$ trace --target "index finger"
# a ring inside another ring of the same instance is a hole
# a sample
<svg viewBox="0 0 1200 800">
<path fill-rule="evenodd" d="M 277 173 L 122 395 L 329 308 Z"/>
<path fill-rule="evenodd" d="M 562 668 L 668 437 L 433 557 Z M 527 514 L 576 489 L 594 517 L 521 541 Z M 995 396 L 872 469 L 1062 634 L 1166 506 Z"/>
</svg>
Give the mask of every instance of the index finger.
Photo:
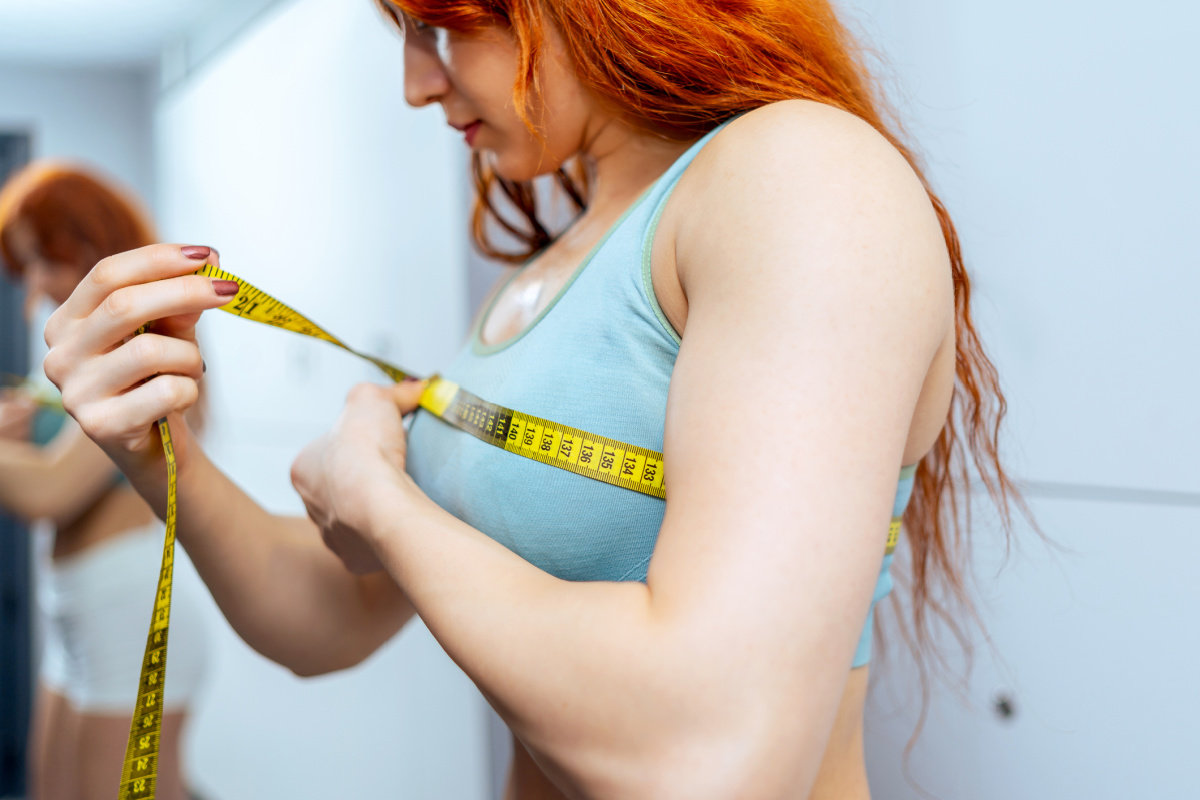
<svg viewBox="0 0 1200 800">
<path fill-rule="evenodd" d="M 409 414 L 416 410 L 420 403 L 420 398 L 429 384 L 429 380 L 408 379 L 387 388 L 393 400 L 403 416 Z"/>
<path fill-rule="evenodd" d="M 112 293 L 122 288 L 185 275 L 196 271 L 206 264 L 219 264 L 219 253 L 208 246 L 186 246 L 175 244 L 155 244 L 107 257 L 98 262 L 78 285 L 60 310 L 71 320 L 89 316 Z"/>
</svg>

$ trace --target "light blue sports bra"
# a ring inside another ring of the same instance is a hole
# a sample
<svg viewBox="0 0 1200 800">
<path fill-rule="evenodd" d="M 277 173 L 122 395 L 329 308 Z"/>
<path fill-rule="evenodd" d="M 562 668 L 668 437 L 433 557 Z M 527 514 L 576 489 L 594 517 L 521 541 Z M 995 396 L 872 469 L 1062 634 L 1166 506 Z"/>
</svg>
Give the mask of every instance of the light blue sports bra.
<svg viewBox="0 0 1200 800">
<path fill-rule="evenodd" d="M 684 170 L 724 123 L 691 146 L 632 206 L 593 249 L 560 292 L 523 333 L 500 344 L 486 346 L 479 340 L 485 311 L 468 343 L 441 375 L 486 400 L 631 444 L 662 451 L 667 394 L 680 340 L 658 306 L 650 278 L 650 249 L 663 206 Z M 644 581 L 665 512 L 664 501 L 514 456 L 480 441 L 421 411 L 410 429 L 407 470 L 424 492 L 443 508 L 554 576 L 573 581 Z M 881 572 L 853 664 L 857 667 L 869 661 L 875 603 L 891 591 L 890 555 L 881 555 Z M 913 467 L 903 470 L 895 498 L 894 516 L 902 516 L 913 487 Z"/>
</svg>

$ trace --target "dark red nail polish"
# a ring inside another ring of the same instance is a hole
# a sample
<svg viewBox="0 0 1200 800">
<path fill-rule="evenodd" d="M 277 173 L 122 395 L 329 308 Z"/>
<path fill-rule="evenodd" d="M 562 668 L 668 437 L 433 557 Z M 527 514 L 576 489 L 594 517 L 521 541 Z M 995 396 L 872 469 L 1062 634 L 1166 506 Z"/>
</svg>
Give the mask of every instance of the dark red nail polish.
<svg viewBox="0 0 1200 800">
<path fill-rule="evenodd" d="M 207 367 L 206 363 L 202 358 L 202 373 L 206 373 L 207 371 Z"/>
<path fill-rule="evenodd" d="M 236 295 L 240 289 L 240 285 L 236 281 L 224 280 L 212 280 L 214 290 L 218 296 L 226 297 Z"/>
<path fill-rule="evenodd" d="M 181 252 L 186 258 L 197 260 L 203 260 L 208 258 L 212 251 L 208 246 L 186 246 L 181 248 Z"/>
</svg>

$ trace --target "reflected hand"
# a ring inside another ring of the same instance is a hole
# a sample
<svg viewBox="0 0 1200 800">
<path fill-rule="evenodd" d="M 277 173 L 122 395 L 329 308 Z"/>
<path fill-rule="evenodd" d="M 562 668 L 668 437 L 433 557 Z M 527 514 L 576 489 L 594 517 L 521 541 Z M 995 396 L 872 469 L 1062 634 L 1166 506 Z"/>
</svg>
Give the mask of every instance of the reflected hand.
<svg viewBox="0 0 1200 800">
<path fill-rule="evenodd" d="M 406 436 L 401 417 L 415 410 L 426 384 L 421 381 L 407 381 L 389 387 L 361 383 L 349 393 L 344 410 L 332 430 L 306 447 L 292 465 L 292 482 L 304 502 L 309 516 L 319 527 L 326 546 L 337 555 L 351 572 L 364 574 L 384 568 L 377 557 L 369 510 L 372 500 L 410 482 L 405 470 Z"/>
<path fill-rule="evenodd" d="M 0 439 L 22 441 L 29 441 L 31 437 L 32 424 L 38 410 L 38 404 L 27 392 L 19 390 L 5 390 L 0 393 Z"/>
</svg>

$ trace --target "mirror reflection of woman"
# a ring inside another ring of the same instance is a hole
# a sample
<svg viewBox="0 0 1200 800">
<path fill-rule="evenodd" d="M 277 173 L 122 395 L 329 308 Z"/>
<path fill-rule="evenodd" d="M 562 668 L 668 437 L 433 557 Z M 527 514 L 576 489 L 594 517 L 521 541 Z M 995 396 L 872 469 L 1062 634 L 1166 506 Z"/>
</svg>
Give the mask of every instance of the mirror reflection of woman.
<svg viewBox="0 0 1200 800">
<path fill-rule="evenodd" d="M 45 627 L 31 737 L 30 797 L 35 800 L 112 800 L 119 781 L 162 550 L 163 526 L 104 453 L 39 387 L 40 368 L 30 390 L 8 390 L 0 396 L 0 507 L 27 520 L 48 520 L 55 526 L 51 562 L 37 577 L 39 615 Z M 90 172 L 68 164 L 37 161 L 12 177 L 0 191 L 0 257 L 7 272 L 24 283 L 28 316 L 43 303 L 63 303 L 98 259 L 155 241 L 149 224 L 131 198 Z M 173 599 L 171 648 L 165 699 L 158 790 L 160 800 L 186 798 L 180 770 L 180 736 L 204 666 L 203 633 L 195 596 L 179 581 Z"/>
<path fill-rule="evenodd" d="M 973 462 L 1003 500 L 1008 484 L 994 449 L 1003 398 L 971 324 L 968 280 L 950 216 L 925 183 L 915 159 L 891 129 L 853 43 L 826 0 L 695 2 L 628 0 L 389 0 L 380 7 L 404 36 L 406 98 L 413 107 L 438 106 L 474 152 L 479 202 L 474 235 L 488 253 L 499 214 L 520 243 L 511 259 L 522 265 L 494 294 L 464 349 L 441 373 L 486 400 L 666 453 L 666 503 L 502 452 L 419 411 L 409 433 L 400 419 L 416 407 L 422 383 L 356 387 L 333 431 L 307 448 L 292 469 L 310 518 L 277 517 L 258 506 L 207 459 L 178 416 L 197 398 L 202 362 L 192 331 L 198 315 L 226 303 L 239 286 L 191 274 L 220 257 L 206 245 L 159 245 L 103 259 L 48 323 L 46 373 L 62 388 L 68 408 L 162 515 L 166 475 L 153 421 L 170 414 L 178 456 L 180 537 L 229 620 L 251 646 L 302 675 L 357 665 L 417 614 L 509 725 L 516 740 L 507 798 L 868 798 L 862 730 L 875 603 L 890 591 L 889 520 L 903 514 L 918 632 L 961 598 L 963 529 L 954 516 L 968 498 L 964 460 Z M 570 227 L 555 235 L 541 222 L 531 180 L 552 175 L 578 207 Z M 124 341 L 145 320 L 158 320 L 154 334 Z"/>
</svg>

